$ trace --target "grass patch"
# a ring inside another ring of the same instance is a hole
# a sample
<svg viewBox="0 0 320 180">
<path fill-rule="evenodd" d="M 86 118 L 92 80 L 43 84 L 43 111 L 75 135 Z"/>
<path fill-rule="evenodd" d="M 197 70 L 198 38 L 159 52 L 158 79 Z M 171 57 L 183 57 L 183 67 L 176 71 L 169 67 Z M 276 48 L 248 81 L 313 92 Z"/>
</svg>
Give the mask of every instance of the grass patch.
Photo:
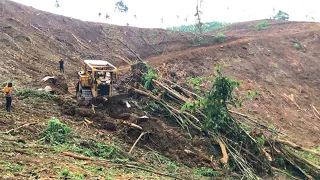
<svg viewBox="0 0 320 180">
<path fill-rule="evenodd" d="M 101 143 L 97 142 L 93 142 L 86 145 L 85 146 L 80 143 L 80 145 L 72 145 L 68 147 L 68 149 L 76 153 L 82 154 L 89 157 L 94 157 L 108 159 L 112 159 L 115 161 L 126 161 L 126 159 L 119 159 L 120 156 L 121 158 L 120 152 L 118 147 L 114 145 L 105 145 Z"/>
<path fill-rule="evenodd" d="M 16 93 L 17 96 L 23 96 L 27 98 L 32 97 L 38 97 L 42 99 L 52 100 L 57 96 L 48 93 L 46 92 L 34 90 L 28 89 L 24 90 L 18 91 Z"/>
<path fill-rule="evenodd" d="M 202 168 L 195 168 L 194 167 L 193 172 L 196 177 L 200 177 L 202 176 L 206 177 L 210 177 L 212 178 L 217 176 L 218 175 L 218 171 L 216 171 L 212 169 L 204 167 L 200 167 Z"/>
<path fill-rule="evenodd" d="M 69 169 L 64 169 L 58 173 L 58 178 L 61 179 L 65 179 L 80 180 L 84 180 L 85 178 L 83 174 L 76 172 L 70 172 Z"/>
</svg>

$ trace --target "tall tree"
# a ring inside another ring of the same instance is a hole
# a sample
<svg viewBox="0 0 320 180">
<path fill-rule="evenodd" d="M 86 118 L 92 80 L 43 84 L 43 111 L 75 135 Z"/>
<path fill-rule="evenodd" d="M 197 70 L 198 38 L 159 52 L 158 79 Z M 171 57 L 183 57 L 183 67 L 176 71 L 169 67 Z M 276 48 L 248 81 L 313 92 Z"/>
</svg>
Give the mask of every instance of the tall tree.
<svg viewBox="0 0 320 180">
<path fill-rule="evenodd" d="M 58 9 L 60 6 L 59 1 L 57 0 L 55 1 L 55 5 Z"/>
<path fill-rule="evenodd" d="M 289 18 L 289 14 L 280 10 L 279 10 L 277 14 L 273 17 L 273 19 L 280 20 L 288 20 Z"/>
<path fill-rule="evenodd" d="M 125 3 L 124 5 L 124 2 L 121 0 L 117 2 L 116 1 L 115 8 L 116 10 L 120 12 L 125 13 L 128 11 L 128 7 Z"/>
<path fill-rule="evenodd" d="M 202 7 L 202 4 L 203 0 L 197 0 L 196 10 L 196 14 L 194 15 L 196 18 L 196 23 L 195 25 L 197 29 L 199 32 L 200 33 L 202 34 L 202 28 L 203 24 L 201 19 L 202 17 L 202 9 L 201 11 Z"/>
</svg>

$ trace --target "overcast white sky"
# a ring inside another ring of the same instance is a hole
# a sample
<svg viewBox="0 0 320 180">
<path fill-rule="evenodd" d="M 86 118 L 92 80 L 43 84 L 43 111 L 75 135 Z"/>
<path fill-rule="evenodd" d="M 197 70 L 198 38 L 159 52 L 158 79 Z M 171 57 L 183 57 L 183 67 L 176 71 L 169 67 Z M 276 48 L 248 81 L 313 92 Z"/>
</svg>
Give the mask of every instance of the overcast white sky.
<svg viewBox="0 0 320 180">
<path fill-rule="evenodd" d="M 123 25 L 128 23 L 132 26 L 154 28 L 162 28 L 186 24 L 192 24 L 196 21 L 194 15 L 197 0 L 122 0 L 128 6 L 129 10 L 126 14 L 114 12 L 115 4 L 116 0 L 59 0 L 60 4 L 59 8 L 55 8 L 55 0 L 13 0 L 15 1 L 39 9 L 87 21 L 104 22 L 112 24 Z M 290 16 L 290 20 L 297 21 L 320 21 L 320 11 L 318 10 L 320 6 L 320 1 L 316 0 L 231 0 L 203 0 L 203 22 L 215 21 L 230 22 L 237 22 L 261 19 L 266 19 L 273 15 L 273 8 L 287 12 Z M 106 20 L 105 16 L 107 12 L 111 18 Z M 101 17 L 97 16 L 100 11 L 102 13 Z M 186 17 L 188 17 L 188 21 L 184 22 Z M 163 18 L 163 23 L 160 19 Z"/>
</svg>

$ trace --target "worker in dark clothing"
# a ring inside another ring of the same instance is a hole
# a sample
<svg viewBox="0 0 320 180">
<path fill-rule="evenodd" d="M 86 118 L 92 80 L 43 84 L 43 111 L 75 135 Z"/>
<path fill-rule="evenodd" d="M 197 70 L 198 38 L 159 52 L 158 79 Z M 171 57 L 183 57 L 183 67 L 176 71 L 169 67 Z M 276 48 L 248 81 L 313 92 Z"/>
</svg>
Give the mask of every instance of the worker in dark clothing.
<svg viewBox="0 0 320 180">
<path fill-rule="evenodd" d="M 59 62 L 60 72 L 63 72 L 64 74 L 64 62 L 62 58 L 61 58 Z"/>
<path fill-rule="evenodd" d="M 6 99 L 6 108 L 7 112 L 10 112 L 11 111 L 12 97 L 11 90 L 12 92 L 13 86 L 12 88 L 12 84 L 10 81 L 7 85 L 6 87 L 5 85 L 4 91 L 4 95 Z"/>
</svg>

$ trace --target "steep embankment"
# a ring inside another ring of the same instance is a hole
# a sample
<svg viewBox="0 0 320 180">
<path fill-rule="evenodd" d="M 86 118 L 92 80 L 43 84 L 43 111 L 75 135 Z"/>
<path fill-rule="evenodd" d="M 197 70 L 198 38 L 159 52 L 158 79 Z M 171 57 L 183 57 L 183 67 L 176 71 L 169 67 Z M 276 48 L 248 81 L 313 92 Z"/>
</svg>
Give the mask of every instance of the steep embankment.
<svg viewBox="0 0 320 180">
<path fill-rule="evenodd" d="M 118 66 L 126 64 L 115 56 L 118 55 L 124 58 L 137 59 L 129 49 L 130 48 L 143 58 L 153 56 L 172 51 L 184 49 L 188 48 L 195 37 L 193 34 L 167 31 L 160 29 L 145 29 L 130 27 L 123 27 L 106 24 L 89 22 L 85 22 L 72 18 L 56 15 L 29 7 L 24 6 L 10 1 L 4 1 L 0 6 L 0 24 L 0 47 L 1 66 L 0 73 L 2 78 L 7 80 L 14 79 L 18 86 L 32 86 L 33 81 L 57 70 L 57 64 L 60 57 L 64 58 L 66 62 L 66 70 L 69 77 L 72 77 L 81 65 L 80 59 L 106 59 Z"/>
<path fill-rule="evenodd" d="M 209 33 L 201 37 L 190 33 L 175 32 L 158 29 L 144 29 L 86 22 L 41 11 L 9 1 L 5 1 L 0 6 L 0 82 L 13 81 L 19 90 L 45 86 L 40 80 L 46 75 L 57 74 L 57 63 L 60 57 L 64 58 L 66 63 L 66 74 L 58 76 L 61 80 L 66 78 L 69 84 L 74 82 L 76 72 L 81 64 L 81 59 L 107 59 L 117 66 L 126 65 L 119 56 L 133 60 L 137 58 L 135 53 L 160 70 L 162 76 L 182 84 L 190 77 L 203 77 L 203 88 L 211 88 L 206 78 L 214 74 L 214 66 L 219 65 L 224 66 L 224 73 L 240 81 L 242 85 L 234 92 L 244 100 L 244 106 L 239 110 L 258 118 L 291 137 L 296 141 L 307 146 L 319 146 L 320 116 L 319 82 L 319 45 L 320 25 L 316 23 L 299 23 L 271 21 L 260 28 L 259 21 L 235 24 L 218 31 L 227 35 L 227 41 L 223 43 L 214 42 L 213 34 L 218 32 Z M 114 162 L 103 160 L 110 155 L 102 148 L 119 147 L 128 153 L 140 133 L 127 122 L 139 123 L 148 133 L 145 138 L 141 139 L 133 154 L 142 163 L 181 177 L 194 179 L 193 173 L 196 167 L 210 166 L 212 161 L 206 153 L 211 155 L 211 141 L 203 137 L 189 137 L 181 128 L 172 126 L 168 121 L 154 117 L 142 110 L 138 103 L 132 102 L 132 109 L 127 109 L 111 103 L 106 107 L 98 107 L 93 112 L 90 106 L 78 102 L 67 95 L 55 97 L 33 91 L 22 91 L 14 100 L 16 104 L 11 114 L 0 110 L 0 142 L 1 146 L 0 175 L 6 177 L 38 177 L 56 178 L 67 171 L 68 177 L 74 173 L 89 178 L 149 178 L 140 171 L 118 170 L 119 167 L 124 167 L 117 155 Z M 47 126 L 47 118 L 56 117 L 69 126 L 76 136 L 67 144 L 45 145 L 41 133 Z M 70 151 L 93 158 L 72 156 L 56 152 Z M 138 118 L 148 114 L 150 121 Z M 183 163 L 190 167 L 185 166 L 177 167 L 176 163 Z M 196 154 L 190 153 L 189 149 L 198 150 Z M 156 104 L 150 102 L 145 102 L 151 107 Z M 218 172 L 210 170 L 212 177 Z M 161 153 L 171 159 L 160 156 Z M 214 159 L 220 159 L 218 153 Z M 66 82 L 61 81 L 64 87 Z"/>
<path fill-rule="evenodd" d="M 241 86 L 237 93 L 241 95 L 245 102 L 241 112 L 260 118 L 263 122 L 274 124 L 276 129 L 292 137 L 298 142 L 308 146 L 318 146 L 320 143 L 320 119 L 316 109 L 320 110 L 320 79 L 319 62 L 320 54 L 318 48 L 320 44 L 320 23 L 291 22 L 271 21 L 263 29 L 258 31 L 255 26 L 263 21 L 255 21 L 232 25 L 221 30 L 228 37 L 232 37 L 237 40 L 231 40 L 221 44 L 193 49 L 169 53 L 163 56 L 149 58 L 147 59 L 152 65 L 163 68 L 164 76 L 169 75 L 169 72 L 177 72 L 177 77 L 172 78 L 182 82 L 189 77 L 207 77 L 214 74 L 214 66 L 219 65 L 224 66 L 225 74 L 234 78 L 241 82 Z M 251 97 L 254 92 L 260 93 L 255 97 Z"/>
</svg>

